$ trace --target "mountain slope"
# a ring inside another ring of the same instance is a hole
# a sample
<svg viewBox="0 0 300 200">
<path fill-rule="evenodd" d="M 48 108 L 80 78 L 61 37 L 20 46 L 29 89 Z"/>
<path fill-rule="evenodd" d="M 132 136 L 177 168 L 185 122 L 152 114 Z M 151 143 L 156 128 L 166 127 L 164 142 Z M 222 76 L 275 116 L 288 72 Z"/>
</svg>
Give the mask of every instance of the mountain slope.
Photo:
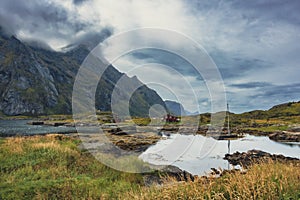
<svg viewBox="0 0 300 200">
<path fill-rule="evenodd" d="M 237 114 L 237 116 L 241 116 L 242 118 L 255 119 L 264 119 L 281 117 L 290 116 L 300 116 L 300 102 L 288 102 L 290 103 L 286 103 L 274 106 L 268 110 L 262 111 L 264 110 L 256 110 L 248 112 L 243 113 L 241 114 Z"/>
<path fill-rule="evenodd" d="M 166 100 L 165 103 L 168 110 L 171 114 L 178 116 L 185 116 L 186 114 L 184 107 L 179 103 L 174 101 Z"/>
<path fill-rule="evenodd" d="M 71 51 L 64 53 L 51 51 L 33 47 L 23 43 L 13 36 L 6 36 L 1 31 L 0 36 L 0 111 L 7 115 L 17 115 L 26 114 L 30 115 L 67 113 L 71 113 L 71 101 L 74 79 L 81 64 L 90 51 L 85 46 L 81 45 Z M 99 82 L 96 94 L 96 109 L 110 111 L 111 94 L 117 81 L 124 75 L 129 87 L 137 84 L 141 84 L 138 79 L 130 78 L 116 70 L 113 66 L 109 66 Z M 156 92 L 143 85 L 134 94 L 131 98 L 130 105 L 131 114 L 138 116 L 146 116 L 150 107 L 155 104 L 160 104 L 164 106 L 164 102 Z M 120 92 L 128 95 L 125 90 Z"/>
</svg>

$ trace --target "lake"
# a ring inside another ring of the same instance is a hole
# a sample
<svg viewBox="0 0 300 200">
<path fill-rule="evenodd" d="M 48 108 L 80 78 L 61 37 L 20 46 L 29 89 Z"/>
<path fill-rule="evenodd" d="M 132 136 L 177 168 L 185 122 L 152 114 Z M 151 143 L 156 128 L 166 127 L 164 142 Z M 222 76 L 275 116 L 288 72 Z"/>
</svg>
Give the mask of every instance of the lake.
<svg viewBox="0 0 300 200">
<path fill-rule="evenodd" d="M 243 152 L 254 149 L 261 150 L 273 154 L 281 154 L 285 156 L 295 157 L 300 159 L 300 143 L 293 144 L 281 143 L 270 140 L 268 137 L 247 135 L 243 138 L 229 141 L 225 140 L 218 140 L 200 135 L 188 135 L 172 134 L 169 138 L 160 140 L 157 144 L 152 146 L 139 156 L 143 160 L 152 164 L 159 165 L 174 165 L 195 175 L 204 175 L 209 172 L 211 168 L 219 168 L 226 169 L 231 168 L 226 160 L 222 160 L 226 153 Z M 30 135 L 52 133 L 67 133 L 76 131 L 75 127 L 70 127 L 62 126 L 56 127 L 52 126 L 30 125 L 26 124 L 31 120 L 0 120 L 0 135 L 10 136 L 19 135 Z"/>
<path fill-rule="evenodd" d="M 247 135 L 243 138 L 229 141 L 225 140 L 217 140 L 199 135 L 185 135 L 175 134 L 166 139 L 160 141 L 155 145 L 146 150 L 143 154 L 140 155 L 140 158 L 149 163 L 159 165 L 174 165 L 195 175 L 204 175 L 209 172 L 211 168 L 220 168 L 225 169 L 232 168 L 227 161 L 223 159 L 226 153 L 243 152 L 254 149 L 261 150 L 273 154 L 281 154 L 285 156 L 295 157 L 300 159 L 300 144 L 288 144 L 275 142 L 264 136 L 257 136 Z"/>
<path fill-rule="evenodd" d="M 56 133 L 65 133 L 74 132 L 76 131 L 75 127 L 58 126 L 58 127 L 51 126 L 31 125 L 26 124 L 32 120 L 0 120 L 0 136 L 5 136 L 24 135 L 33 135 L 37 134 Z"/>
</svg>

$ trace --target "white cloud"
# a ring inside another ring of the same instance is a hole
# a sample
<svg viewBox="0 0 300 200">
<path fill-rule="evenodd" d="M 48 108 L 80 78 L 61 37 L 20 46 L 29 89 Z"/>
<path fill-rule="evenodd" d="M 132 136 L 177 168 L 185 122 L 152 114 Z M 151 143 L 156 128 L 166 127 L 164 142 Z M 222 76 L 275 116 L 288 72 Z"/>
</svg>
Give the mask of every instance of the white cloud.
<svg viewBox="0 0 300 200">
<path fill-rule="evenodd" d="M 299 64 L 300 16 L 298 10 L 300 4 L 296 2 L 270 1 L 257 1 L 187 0 L 111 0 L 107 1 L 101 0 L 88 0 L 76 5 L 70 0 L 32 1 L 28 3 L 19 2 L 15 0 L 3 0 L 0 15 L 1 22 L 5 22 L 6 26 L 16 31 L 19 37 L 27 39 L 33 38 L 44 41 L 56 49 L 71 43 L 81 40 L 86 34 L 98 32 L 107 27 L 112 27 L 115 35 L 133 29 L 149 27 L 167 29 L 180 32 L 190 37 L 203 46 L 211 54 L 218 52 L 217 56 L 225 56 L 217 61 L 222 72 L 228 91 L 228 97 L 234 101 L 236 107 L 247 108 L 247 103 L 251 101 L 251 95 L 255 94 L 258 90 L 246 88 L 235 88 L 228 86 L 234 83 L 259 82 L 267 82 L 276 85 L 286 85 L 299 83 Z M 134 59 L 129 56 L 118 61 L 120 66 L 126 67 L 126 71 L 136 64 L 145 64 L 145 60 Z M 109 47 L 114 51 L 121 46 L 130 46 L 148 38 L 137 35 L 128 39 L 127 43 L 114 44 L 116 49 Z M 182 51 L 189 52 L 191 47 L 180 40 L 173 39 L 173 47 Z M 203 92 L 202 85 L 197 85 L 196 77 L 189 74 L 183 74 L 192 84 L 194 89 L 199 93 Z M 157 73 L 148 71 L 147 76 L 154 79 Z M 215 84 L 214 88 L 218 91 L 221 85 Z M 173 35 L 162 35 L 162 37 L 171 38 Z M 193 109 L 189 102 L 184 106 Z M 176 84 L 176 92 L 179 92 L 180 86 Z M 237 61 L 236 58 L 251 62 L 245 62 Z M 271 99 L 267 100 L 270 105 L 274 104 Z M 206 99 L 208 95 L 203 95 L 200 99 Z M 300 98 L 294 94 L 293 98 Z M 155 38 L 150 42 L 155 42 Z"/>
</svg>

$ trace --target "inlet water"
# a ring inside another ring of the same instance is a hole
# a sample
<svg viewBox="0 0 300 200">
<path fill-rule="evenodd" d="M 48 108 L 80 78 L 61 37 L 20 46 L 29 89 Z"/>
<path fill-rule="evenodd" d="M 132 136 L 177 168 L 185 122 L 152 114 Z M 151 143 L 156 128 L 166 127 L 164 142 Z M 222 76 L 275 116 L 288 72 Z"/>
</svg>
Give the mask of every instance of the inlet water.
<svg viewBox="0 0 300 200">
<path fill-rule="evenodd" d="M 295 157 L 300 159 L 300 144 L 288 144 L 275 142 L 264 136 L 257 136 L 247 135 L 243 138 L 229 141 L 225 140 L 218 140 L 200 135 L 185 135 L 175 134 L 166 139 L 160 141 L 155 145 L 146 150 L 143 154 L 140 155 L 140 158 L 149 163 L 159 165 L 174 165 L 195 175 L 204 175 L 210 172 L 210 168 L 219 168 L 226 169 L 231 168 L 226 160 L 223 159 L 226 153 L 243 152 L 254 149 L 264 151 L 273 154 L 281 154 L 285 156 Z"/>
<path fill-rule="evenodd" d="M 24 135 L 33 135 L 38 134 L 57 133 L 65 133 L 74 132 L 76 131 L 75 127 L 70 127 L 62 126 L 56 127 L 52 126 L 30 125 L 26 124 L 31 121 L 29 120 L 0 120 L 0 136 L 5 136 Z"/>
</svg>

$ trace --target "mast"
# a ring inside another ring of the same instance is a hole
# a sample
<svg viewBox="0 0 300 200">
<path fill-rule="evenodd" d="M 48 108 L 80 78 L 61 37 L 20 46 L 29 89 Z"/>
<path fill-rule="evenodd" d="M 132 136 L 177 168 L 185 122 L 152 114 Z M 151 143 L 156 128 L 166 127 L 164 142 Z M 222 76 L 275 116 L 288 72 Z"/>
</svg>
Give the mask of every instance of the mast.
<svg viewBox="0 0 300 200">
<path fill-rule="evenodd" d="M 228 133 L 226 134 L 230 135 L 230 123 L 229 118 L 230 120 L 229 115 L 229 105 L 227 102 L 227 127 Z M 228 139 L 228 154 L 230 154 L 230 139 Z M 230 165 L 228 161 L 228 170 L 230 170 Z"/>
<path fill-rule="evenodd" d="M 230 134 L 230 123 L 229 118 L 230 120 L 229 115 L 229 105 L 227 102 L 227 130 L 228 132 L 226 133 Z"/>
<path fill-rule="evenodd" d="M 229 105 L 227 102 L 227 129 L 228 133 L 226 134 L 230 135 L 231 134 L 230 131 L 230 123 L 229 119 L 230 121 L 229 112 Z M 230 154 L 230 139 L 228 139 L 228 154 Z M 228 161 L 228 170 L 230 170 L 230 165 Z"/>
</svg>

